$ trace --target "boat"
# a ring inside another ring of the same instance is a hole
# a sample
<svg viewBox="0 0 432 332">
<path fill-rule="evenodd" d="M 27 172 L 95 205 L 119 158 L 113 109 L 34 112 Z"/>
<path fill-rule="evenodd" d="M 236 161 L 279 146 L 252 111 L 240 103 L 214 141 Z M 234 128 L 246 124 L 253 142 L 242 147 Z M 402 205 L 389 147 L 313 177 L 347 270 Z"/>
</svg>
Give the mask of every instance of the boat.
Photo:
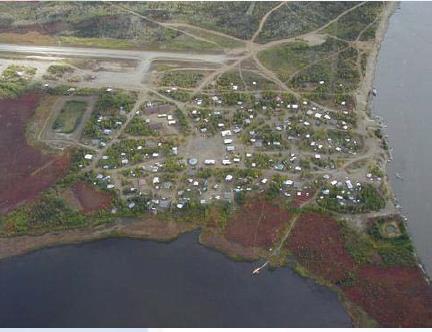
<svg viewBox="0 0 432 332">
<path fill-rule="evenodd" d="M 373 96 L 377 96 L 377 89 L 375 88 L 373 88 L 372 91 Z"/>
<path fill-rule="evenodd" d="M 256 268 L 252 271 L 252 275 L 255 275 L 260 273 L 263 268 L 267 266 L 268 262 L 267 260 L 262 266 Z"/>
<path fill-rule="evenodd" d="M 402 176 L 398 173 L 395 174 L 396 178 L 397 178 L 401 180 L 404 180 Z"/>
</svg>

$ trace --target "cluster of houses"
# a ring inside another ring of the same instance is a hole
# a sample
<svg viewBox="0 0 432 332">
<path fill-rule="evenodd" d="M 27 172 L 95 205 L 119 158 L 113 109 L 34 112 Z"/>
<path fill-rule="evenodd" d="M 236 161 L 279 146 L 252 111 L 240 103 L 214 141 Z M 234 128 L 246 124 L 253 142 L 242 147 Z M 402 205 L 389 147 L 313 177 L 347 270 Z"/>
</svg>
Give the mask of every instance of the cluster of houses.
<svg viewBox="0 0 432 332">
<path fill-rule="evenodd" d="M 267 104 L 262 100 L 250 108 L 240 99 L 230 112 L 215 108 L 209 112 L 203 108 L 206 103 L 203 98 L 195 98 L 192 103 L 194 107 L 189 114 L 198 131 L 205 136 L 215 129 L 222 141 L 225 156 L 221 158 L 208 158 L 200 160 L 195 156 L 181 160 L 186 167 L 186 181 L 176 180 L 168 181 L 163 178 L 164 164 L 163 160 L 145 164 L 140 166 L 140 173 L 130 170 L 130 176 L 137 179 L 137 184 L 123 184 L 125 197 L 150 194 L 147 204 L 150 210 L 156 211 L 174 207 L 178 209 L 184 208 L 191 199 L 197 199 L 202 205 L 214 200 L 232 201 L 236 192 L 263 191 L 272 183 L 271 175 L 253 179 L 253 183 L 244 183 L 234 174 L 226 173 L 222 181 L 214 183 L 214 178 L 204 179 L 195 177 L 193 173 L 187 172 L 201 168 L 221 167 L 227 169 L 231 166 L 258 168 L 254 158 L 254 152 L 236 145 L 236 135 L 240 134 L 248 138 L 248 143 L 257 150 L 276 149 L 281 152 L 290 143 L 290 150 L 270 164 L 269 171 L 299 173 L 303 171 L 300 161 L 303 156 L 301 150 L 307 144 L 312 160 L 321 161 L 326 153 L 354 153 L 359 142 L 348 134 L 352 125 L 335 116 L 334 112 L 322 109 L 306 101 L 299 103 L 286 103 L 279 96 Z M 341 205 L 348 203 L 357 204 L 358 199 L 355 193 L 362 185 L 358 182 L 354 183 L 348 179 L 341 181 L 328 179 L 330 187 L 320 191 L 319 200 L 329 195 L 332 189 L 339 190 L 336 198 Z M 177 121 L 171 113 L 173 105 L 161 106 L 148 102 L 144 109 L 146 114 L 157 114 L 153 117 L 167 122 L 168 126 L 176 125 Z M 307 198 L 312 194 L 307 188 L 291 179 L 285 179 L 279 192 L 287 197 Z M 342 133 L 337 138 L 333 137 L 316 138 L 313 131 L 317 127 L 325 127 Z M 110 176 L 98 174 L 96 178 L 98 184 L 102 184 L 107 189 L 117 189 Z M 236 109 L 241 113 L 234 124 L 229 126 L 225 117 Z M 132 164 L 128 157 L 129 151 L 123 151 L 118 157 L 123 167 Z M 264 138 L 259 126 L 269 123 L 271 140 Z M 103 133 L 109 137 L 115 128 L 123 125 L 123 121 L 119 120 L 114 123 L 114 128 L 104 128 Z M 208 98 L 215 106 L 224 104 L 223 98 L 215 95 Z M 144 155 L 144 160 L 161 159 L 158 151 Z M 101 167 L 107 169 L 117 168 L 117 165 L 109 165 L 110 158 L 104 154 L 101 159 L 108 162 Z M 132 200 L 128 206 L 131 210 L 136 208 L 136 202 Z M 172 154 L 177 156 L 179 152 L 178 147 L 172 147 Z M 175 86 L 164 92 L 171 93 L 178 91 Z M 348 110 L 340 109 L 341 115 L 350 115 Z M 289 117 L 277 110 L 288 109 Z M 258 123 L 258 127 L 248 130 L 247 126 Z M 238 85 L 231 84 L 232 91 L 238 91 Z M 93 160 L 93 155 L 88 154 L 83 158 Z M 307 129 L 296 133 L 298 127 Z M 102 122 L 105 118 L 99 117 L 97 121 Z M 256 109 L 261 107 L 263 115 Z M 377 181 L 371 175 L 370 181 Z M 276 109 L 271 105 L 276 101 Z M 150 117 L 145 120 L 150 124 Z M 120 109 L 119 115 L 125 111 Z M 139 145 L 136 150 L 143 149 Z M 346 105 L 343 101 L 341 107 Z M 138 110 L 136 115 L 141 115 Z"/>
<path fill-rule="evenodd" d="M 273 126 L 275 133 L 282 133 L 286 132 L 288 141 L 295 141 L 301 139 L 307 140 L 312 150 L 323 153 L 349 153 L 354 154 L 359 142 L 354 138 L 350 136 L 349 131 L 353 127 L 344 120 L 339 120 L 333 115 L 333 111 L 319 109 L 317 106 L 310 105 L 306 100 L 301 104 L 290 103 L 286 105 L 286 109 L 290 110 L 293 116 L 280 122 L 276 122 Z M 222 122 L 218 123 L 217 126 L 223 136 L 232 131 L 236 133 L 240 132 L 243 127 L 247 127 L 256 117 L 254 108 L 245 109 L 242 102 L 239 100 L 240 110 L 247 114 L 243 120 L 243 124 L 236 124 L 233 129 L 226 128 L 226 124 Z M 323 126 L 346 133 L 344 138 L 336 141 L 332 138 L 328 137 L 322 141 L 313 140 L 313 126 Z M 282 148 L 284 143 L 279 140 L 264 141 L 255 130 L 251 130 L 249 141 L 254 147 L 259 148 L 263 147 Z M 201 133 L 207 133 L 209 128 L 204 124 L 210 121 L 208 117 L 202 119 L 200 110 L 194 109 L 191 113 L 192 118 L 196 121 L 202 121 L 199 129 Z M 345 109 L 338 111 L 345 116 L 354 116 L 350 111 Z M 221 116 L 221 111 L 213 111 L 209 116 Z M 283 102 L 280 98 L 276 97 L 277 107 L 282 106 Z M 299 126 L 306 129 L 300 133 L 296 131 Z M 263 105 L 262 110 L 267 111 L 269 106 Z M 214 100 L 219 100 L 217 96 L 213 96 Z M 345 106 L 345 101 L 340 104 Z M 203 100 L 199 99 L 196 104 Z M 227 149 L 233 149 L 232 146 Z"/>
<path fill-rule="evenodd" d="M 362 203 L 359 194 L 362 189 L 362 183 L 346 178 L 343 180 L 338 180 L 336 179 L 330 180 L 330 176 L 324 174 L 324 179 L 328 180 L 328 184 L 324 185 L 320 192 L 318 199 L 322 200 L 326 198 L 330 198 L 335 199 L 340 206 L 353 205 L 357 205 Z"/>
</svg>

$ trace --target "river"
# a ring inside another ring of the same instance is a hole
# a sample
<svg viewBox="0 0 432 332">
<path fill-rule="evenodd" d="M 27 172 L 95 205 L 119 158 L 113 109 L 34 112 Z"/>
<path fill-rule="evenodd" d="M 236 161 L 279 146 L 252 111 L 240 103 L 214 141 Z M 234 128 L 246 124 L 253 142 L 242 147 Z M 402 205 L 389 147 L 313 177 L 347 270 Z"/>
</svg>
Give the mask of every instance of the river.
<svg viewBox="0 0 432 332">
<path fill-rule="evenodd" d="M 413 239 L 416 250 L 430 275 L 432 271 L 432 136 L 432 26 L 432 3 L 426 2 L 401 2 L 400 7 L 391 18 L 389 28 L 380 49 L 375 80 L 375 85 L 379 93 L 373 103 L 373 112 L 383 117 L 385 123 L 389 126 L 384 130 L 389 137 L 393 160 L 389 167 L 389 172 L 393 189 L 402 207 L 402 213 L 408 217 L 408 229 Z M 400 175 L 404 180 L 399 179 L 396 174 Z"/>
<path fill-rule="evenodd" d="M 344 311 L 335 293 L 296 274 L 286 267 L 272 272 L 266 271 L 255 277 L 250 274 L 256 264 L 232 261 L 221 254 L 197 244 L 197 233 L 189 233 L 168 244 L 149 241 L 125 239 L 110 239 L 79 245 L 50 248 L 19 257 L 10 258 L 0 263 L 0 327 L 195 327 L 323 327 L 350 326 L 350 319 Z"/>
</svg>

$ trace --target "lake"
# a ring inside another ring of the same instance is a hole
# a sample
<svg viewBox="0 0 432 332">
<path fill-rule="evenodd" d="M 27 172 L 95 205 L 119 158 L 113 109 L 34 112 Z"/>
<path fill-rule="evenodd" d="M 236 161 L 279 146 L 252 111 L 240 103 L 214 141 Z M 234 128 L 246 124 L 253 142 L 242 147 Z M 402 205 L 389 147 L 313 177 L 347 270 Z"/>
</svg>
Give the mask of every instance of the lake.
<svg viewBox="0 0 432 332">
<path fill-rule="evenodd" d="M 319 327 L 350 326 L 350 319 L 344 311 L 335 293 L 296 274 L 286 267 L 272 272 L 266 271 L 255 277 L 250 274 L 257 263 L 234 262 L 223 255 L 198 244 L 197 233 L 188 233 L 170 244 L 148 241 L 125 239 L 110 239 L 79 245 L 50 248 L 19 257 L 10 258 L 0 263 L 0 327 L 210 327 Z"/>
</svg>

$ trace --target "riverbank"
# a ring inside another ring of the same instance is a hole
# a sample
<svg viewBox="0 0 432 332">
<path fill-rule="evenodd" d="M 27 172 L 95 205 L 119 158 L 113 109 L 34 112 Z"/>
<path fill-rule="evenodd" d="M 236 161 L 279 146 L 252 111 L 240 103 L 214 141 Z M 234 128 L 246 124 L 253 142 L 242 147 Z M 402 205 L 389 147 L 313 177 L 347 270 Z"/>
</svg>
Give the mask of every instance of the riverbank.
<svg viewBox="0 0 432 332">
<path fill-rule="evenodd" d="M 390 2 L 386 2 L 386 7 L 384 8 L 383 17 L 376 31 L 374 45 L 374 47 L 370 48 L 370 52 L 368 58 L 364 77 L 358 90 L 356 94 L 356 105 L 357 111 L 363 111 L 369 114 L 369 109 L 371 100 L 370 99 L 372 95 L 371 91 L 374 85 L 375 75 L 377 67 L 378 57 L 380 48 L 383 41 L 386 33 L 388 29 L 391 17 L 397 9 L 400 2 L 392 1 Z"/>
<path fill-rule="evenodd" d="M 371 92 L 374 87 L 375 77 L 377 70 L 379 52 L 389 26 L 391 16 L 394 14 L 399 7 L 399 1 L 389 2 L 384 14 L 385 19 L 382 20 L 376 32 L 375 46 L 371 51 L 368 58 L 365 76 L 356 96 L 358 109 L 367 113 L 367 115 L 371 117 L 377 115 L 371 113 L 372 111 L 371 107 L 373 95 Z M 391 191 L 390 194 L 393 204 L 392 214 L 400 215 L 400 210 L 397 208 L 398 204 L 394 189 L 390 183 L 390 177 L 388 164 L 392 159 L 391 152 L 391 146 L 388 150 L 384 150 L 387 160 L 387 161 L 383 166 L 382 170 L 385 175 L 385 180 L 386 186 Z M 430 277 L 420 258 L 416 254 L 416 258 L 426 280 L 430 283 Z M 409 233 L 408 220 L 404 216 L 402 219 Z"/>
<path fill-rule="evenodd" d="M 431 72 L 430 59 L 432 55 L 432 49 L 429 42 L 430 38 L 431 23 L 429 19 L 432 13 L 432 7 L 430 3 L 410 3 L 400 2 L 400 9 L 392 16 L 390 28 L 381 47 L 375 84 L 379 95 L 373 100 L 372 111 L 384 124 L 383 133 L 388 140 L 391 148 L 392 160 L 388 165 L 388 174 L 402 214 L 406 216 L 408 221 L 408 229 L 416 248 L 418 254 L 429 275 L 432 271 L 432 255 L 430 218 L 432 211 L 428 198 L 432 196 L 431 192 L 432 184 L 430 144 L 430 124 L 432 120 L 430 110 L 430 95 L 431 87 L 430 80 Z"/>
</svg>

